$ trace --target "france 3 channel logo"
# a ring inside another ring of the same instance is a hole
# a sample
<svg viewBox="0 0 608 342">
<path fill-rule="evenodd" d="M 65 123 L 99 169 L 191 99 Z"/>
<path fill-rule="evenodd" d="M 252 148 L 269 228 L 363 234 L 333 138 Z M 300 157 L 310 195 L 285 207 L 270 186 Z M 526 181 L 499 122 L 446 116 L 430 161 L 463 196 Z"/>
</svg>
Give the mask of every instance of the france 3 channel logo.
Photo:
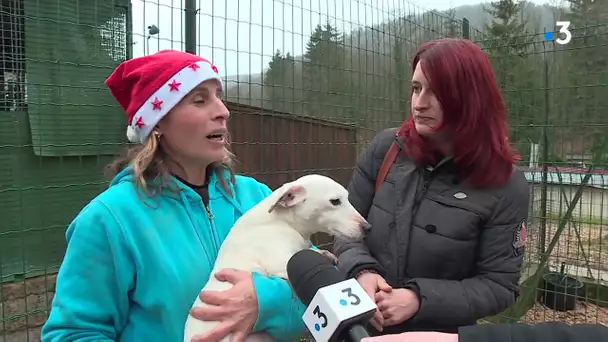
<svg viewBox="0 0 608 342">
<path fill-rule="evenodd" d="M 570 21 L 557 21 L 555 25 L 559 28 L 558 35 L 555 35 L 554 32 L 545 32 L 545 41 L 554 41 L 559 44 L 562 45 L 568 44 L 572 40 L 572 35 L 569 29 Z"/>
</svg>

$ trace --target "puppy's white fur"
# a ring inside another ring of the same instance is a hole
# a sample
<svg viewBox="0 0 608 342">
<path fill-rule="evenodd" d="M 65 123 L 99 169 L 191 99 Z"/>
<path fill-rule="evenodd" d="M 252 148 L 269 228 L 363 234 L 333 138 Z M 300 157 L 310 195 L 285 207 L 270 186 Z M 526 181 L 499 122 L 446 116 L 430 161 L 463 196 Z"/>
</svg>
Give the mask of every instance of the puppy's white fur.
<svg viewBox="0 0 608 342">
<path fill-rule="evenodd" d="M 285 184 L 239 218 L 221 246 L 211 275 L 203 290 L 223 291 L 233 287 L 229 282 L 220 282 L 213 275 L 221 270 L 228 268 L 260 273 L 267 276 L 276 276 L 287 279 L 286 265 L 288 261 L 296 252 L 310 247 L 310 238 L 313 233 L 322 232 L 351 240 L 361 240 L 369 225 L 349 202 L 347 190 L 338 183 L 326 176 L 311 174 Z M 189 315 L 185 326 L 184 341 L 189 342 L 193 336 L 212 330 L 221 322 L 214 321 L 200 321 Z M 273 341 L 269 334 L 262 332 L 248 335 L 247 341 Z M 192 307 L 201 307 L 206 305 L 197 297 Z M 230 335 L 221 340 L 229 341 Z"/>
</svg>

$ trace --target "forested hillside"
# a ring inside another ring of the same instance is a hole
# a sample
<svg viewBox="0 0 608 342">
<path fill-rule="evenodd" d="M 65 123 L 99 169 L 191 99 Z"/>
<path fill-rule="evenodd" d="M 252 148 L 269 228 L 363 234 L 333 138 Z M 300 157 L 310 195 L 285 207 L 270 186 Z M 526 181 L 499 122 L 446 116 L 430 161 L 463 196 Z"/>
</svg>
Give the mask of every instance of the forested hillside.
<svg viewBox="0 0 608 342">
<path fill-rule="evenodd" d="M 470 38 L 476 41 L 489 54 L 508 103 L 513 140 L 525 157 L 532 142 L 541 142 L 543 127 L 552 127 L 547 132 L 553 147 L 551 159 L 559 161 L 557 145 L 571 144 L 565 136 L 576 134 L 593 153 L 596 161 L 605 161 L 606 149 L 601 147 L 608 134 L 604 125 L 608 122 L 607 70 L 608 42 L 608 5 L 605 1 L 589 0 L 565 1 L 563 6 L 537 6 L 531 3 L 502 0 L 487 5 L 463 6 L 444 12 L 403 13 L 375 27 L 363 27 L 353 32 L 340 32 L 329 23 L 316 28 L 309 39 L 304 56 L 295 56 L 278 51 L 262 75 L 240 75 L 229 78 L 228 100 L 295 114 L 318 117 L 357 125 L 362 132 L 374 132 L 382 128 L 397 124 L 407 116 L 408 110 L 410 68 L 409 62 L 414 51 L 421 42 L 444 36 L 462 36 L 462 18 L 466 17 L 470 23 Z M 554 24 L 556 20 L 570 20 L 573 40 L 566 46 L 544 41 L 544 30 L 555 31 Z"/>
</svg>

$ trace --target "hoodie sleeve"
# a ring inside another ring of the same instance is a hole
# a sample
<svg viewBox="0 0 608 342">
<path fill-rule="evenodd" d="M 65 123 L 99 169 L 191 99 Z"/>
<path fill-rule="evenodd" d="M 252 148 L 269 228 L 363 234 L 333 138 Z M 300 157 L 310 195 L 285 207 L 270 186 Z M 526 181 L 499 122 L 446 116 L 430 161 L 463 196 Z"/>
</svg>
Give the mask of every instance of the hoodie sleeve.
<svg viewBox="0 0 608 342">
<path fill-rule="evenodd" d="M 276 277 L 266 277 L 254 272 L 253 278 L 258 300 L 258 319 L 254 327 L 254 331 L 265 331 L 272 336 L 278 341 L 290 341 L 305 334 L 306 328 L 302 319 L 302 316 L 306 308 L 303 304 L 292 291 L 290 285 L 287 280 Z"/>
<path fill-rule="evenodd" d="M 268 277 L 254 272 L 253 277 L 254 286 L 258 300 L 258 318 L 254 327 L 253 331 L 265 331 L 272 336 L 278 341 L 290 341 L 305 334 L 307 330 L 302 319 L 302 316 L 306 308 L 293 292 L 288 281 L 284 279 L 276 277 Z M 265 198 L 272 192 L 268 186 L 260 183 L 261 188 Z"/>
<path fill-rule="evenodd" d="M 128 290 L 133 286 L 135 268 L 125 246 L 120 227 L 107 207 L 99 201 L 94 200 L 85 207 L 69 226 L 66 233 L 67 245 L 65 256 L 57 276 L 56 289 L 49 316 L 41 331 L 42 342 L 77 341 L 116 341 L 126 324 L 129 308 Z"/>
</svg>

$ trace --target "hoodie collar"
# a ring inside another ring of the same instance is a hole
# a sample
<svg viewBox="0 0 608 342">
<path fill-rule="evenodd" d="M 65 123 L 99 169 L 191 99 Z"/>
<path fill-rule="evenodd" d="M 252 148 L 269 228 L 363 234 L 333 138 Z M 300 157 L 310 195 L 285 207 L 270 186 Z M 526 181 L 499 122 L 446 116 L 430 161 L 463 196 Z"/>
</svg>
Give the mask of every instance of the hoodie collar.
<svg viewBox="0 0 608 342">
<path fill-rule="evenodd" d="M 216 172 L 211 172 L 208 178 L 208 188 L 210 201 L 221 197 L 225 197 L 238 208 L 237 204 L 233 197 L 226 192 L 222 187 Z M 197 192 L 174 176 L 170 176 L 171 180 L 176 184 L 184 195 L 191 201 L 200 201 L 202 200 L 200 196 Z M 123 182 L 134 182 L 133 170 L 132 166 L 128 166 L 115 176 L 110 185 L 110 187 L 114 186 Z M 230 181 L 230 176 L 228 171 L 223 171 L 222 176 L 233 194 L 234 194 L 235 190 L 233 185 Z M 163 189 L 163 195 L 167 194 L 168 196 L 169 189 Z"/>
</svg>

